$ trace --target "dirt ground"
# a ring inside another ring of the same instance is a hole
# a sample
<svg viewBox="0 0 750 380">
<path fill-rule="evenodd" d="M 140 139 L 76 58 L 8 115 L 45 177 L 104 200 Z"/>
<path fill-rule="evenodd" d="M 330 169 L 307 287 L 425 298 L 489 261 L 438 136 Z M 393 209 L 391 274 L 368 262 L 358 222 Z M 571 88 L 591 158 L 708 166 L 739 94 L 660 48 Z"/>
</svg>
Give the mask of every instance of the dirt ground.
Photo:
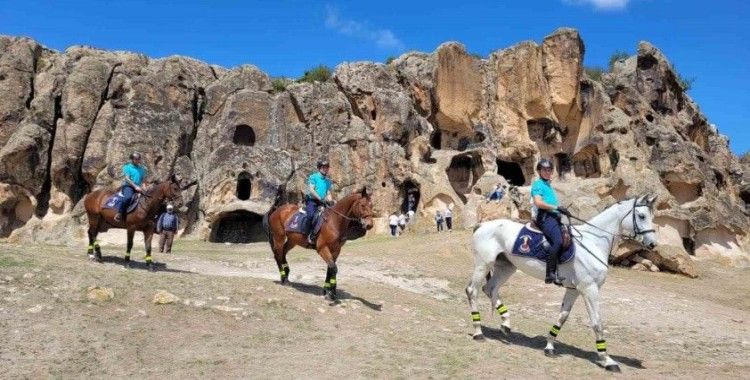
<svg viewBox="0 0 750 380">
<path fill-rule="evenodd" d="M 547 286 L 519 272 L 500 290 L 512 315 L 513 333 L 508 337 L 499 332 L 499 318 L 491 314 L 489 300 L 482 296 L 481 308 L 486 342 L 471 340 L 470 314 L 463 290 L 472 269 L 468 231 L 448 233 L 369 238 L 347 243 L 339 260 L 338 284 L 341 303 L 331 304 L 321 297 L 325 266 L 314 252 L 297 248 L 290 253 L 292 286 L 279 286 L 277 270 L 266 243 L 230 245 L 178 240 L 172 255 L 155 254 L 161 270 L 151 274 L 142 265 L 132 269 L 122 268 L 123 247 L 104 246 L 105 264 L 87 262 L 84 248 L 0 244 L 0 378 L 96 377 L 331 378 L 371 377 L 386 378 L 514 378 L 611 376 L 595 364 L 595 341 L 581 300 L 559 335 L 558 358 L 546 358 L 543 353 L 546 334 L 557 315 L 563 289 Z M 750 378 L 750 272 L 701 261 L 702 277 L 694 280 L 666 273 L 644 273 L 613 267 L 603 291 L 603 312 L 610 354 L 621 363 L 623 377 Z M 110 287 L 115 297 L 107 301 L 91 301 L 86 297 L 89 286 Z M 151 301 L 158 289 L 179 296 L 180 302 L 158 306 Z M 132 256 L 142 261 L 143 250 L 138 246 Z"/>
</svg>

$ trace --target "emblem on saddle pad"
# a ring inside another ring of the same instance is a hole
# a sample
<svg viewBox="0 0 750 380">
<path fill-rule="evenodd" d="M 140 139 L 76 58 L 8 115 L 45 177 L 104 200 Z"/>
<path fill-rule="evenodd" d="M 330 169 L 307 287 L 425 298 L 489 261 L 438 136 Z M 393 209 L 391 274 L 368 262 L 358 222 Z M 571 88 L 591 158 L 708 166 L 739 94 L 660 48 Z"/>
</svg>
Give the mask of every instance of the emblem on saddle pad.
<svg viewBox="0 0 750 380">
<path fill-rule="evenodd" d="M 530 252 L 531 248 L 530 244 L 531 240 L 531 236 L 527 235 L 523 235 L 518 238 L 524 241 L 523 242 L 519 247 L 519 251 L 522 253 L 526 253 Z"/>
</svg>

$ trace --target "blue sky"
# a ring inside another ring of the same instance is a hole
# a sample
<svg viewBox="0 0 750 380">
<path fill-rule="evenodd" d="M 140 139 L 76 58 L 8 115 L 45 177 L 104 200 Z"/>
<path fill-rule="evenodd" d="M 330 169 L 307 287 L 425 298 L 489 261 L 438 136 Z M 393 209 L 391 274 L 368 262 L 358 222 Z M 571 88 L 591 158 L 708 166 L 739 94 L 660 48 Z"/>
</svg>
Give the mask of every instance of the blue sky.
<svg viewBox="0 0 750 380">
<path fill-rule="evenodd" d="M 623 50 L 633 54 L 639 40 L 648 40 L 660 48 L 685 76 L 696 78 L 690 94 L 721 132 L 729 136 L 733 151 L 738 154 L 750 151 L 750 134 L 746 125 L 750 120 L 750 29 L 745 26 L 750 18 L 750 0 L 622 0 L 428 1 L 384 0 L 367 2 L 327 1 L 118 1 L 0 1 L 0 34 L 29 36 L 54 49 L 63 50 L 71 45 L 84 44 L 106 49 L 130 50 L 156 57 L 180 54 L 228 67 L 250 62 L 273 76 L 299 76 L 305 69 L 318 64 L 333 66 L 343 61 L 366 60 L 381 61 L 409 50 L 432 51 L 442 42 L 456 40 L 465 44 L 468 50 L 486 56 L 492 51 L 529 39 L 538 42 L 558 27 L 569 26 L 579 30 L 586 45 L 585 64 L 605 66 L 612 51 Z"/>
</svg>

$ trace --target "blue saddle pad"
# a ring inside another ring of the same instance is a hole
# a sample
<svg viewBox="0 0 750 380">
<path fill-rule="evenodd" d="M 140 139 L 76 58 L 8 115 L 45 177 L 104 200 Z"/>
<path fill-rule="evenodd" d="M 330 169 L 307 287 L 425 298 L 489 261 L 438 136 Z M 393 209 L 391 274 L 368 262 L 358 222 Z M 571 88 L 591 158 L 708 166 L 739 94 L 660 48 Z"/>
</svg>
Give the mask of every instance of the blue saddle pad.
<svg viewBox="0 0 750 380">
<path fill-rule="evenodd" d="M 121 205 L 124 200 L 119 191 L 109 197 L 104 204 L 104 208 L 114 209 L 119 211 Z M 140 200 L 140 195 L 136 194 L 133 198 L 130 204 L 127 209 L 127 213 L 131 213 L 137 206 Z"/>
<path fill-rule="evenodd" d="M 306 219 L 307 217 L 306 213 L 302 211 L 299 211 L 293 215 L 286 224 L 285 228 L 287 232 L 293 232 L 305 234 L 308 232 L 308 224 Z"/>
<path fill-rule="evenodd" d="M 519 233 L 514 244 L 512 252 L 513 255 L 527 257 L 532 257 L 542 261 L 546 261 L 548 253 L 544 247 L 546 240 L 541 232 L 538 232 L 530 229 L 526 226 L 524 226 Z M 561 263 L 565 263 L 571 260 L 575 254 L 575 244 L 573 243 L 566 249 L 564 249 L 560 256 L 559 261 Z"/>
</svg>

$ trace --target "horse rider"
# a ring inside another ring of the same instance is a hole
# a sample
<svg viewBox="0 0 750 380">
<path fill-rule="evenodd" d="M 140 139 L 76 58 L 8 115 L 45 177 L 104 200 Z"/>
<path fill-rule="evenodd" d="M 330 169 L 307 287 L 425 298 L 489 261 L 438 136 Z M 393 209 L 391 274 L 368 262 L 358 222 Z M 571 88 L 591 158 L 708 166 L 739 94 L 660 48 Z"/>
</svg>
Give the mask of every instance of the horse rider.
<svg viewBox="0 0 750 380">
<path fill-rule="evenodd" d="M 311 174 L 308 178 L 308 190 L 306 196 L 306 200 L 305 209 L 310 227 L 307 240 L 310 245 L 314 245 L 316 236 L 314 217 L 319 207 L 333 204 L 333 199 L 331 193 L 332 183 L 328 175 L 330 166 L 329 161 L 322 159 L 317 162 L 317 171 Z"/>
<path fill-rule="evenodd" d="M 115 222 L 126 221 L 127 209 L 135 193 L 139 193 L 143 192 L 142 186 L 144 185 L 144 181 L 148 171 L 141 164 L 141 154 L 137 152 L 133 152 L 130 156 L 130 161 L 123 166 L 122 170 L 124 177 L 124 181 L 121 188 L 121 192 L 123 199 L 120 205 L 119 213 L 115 215 Z"/>
<path fill-rule="evenodd" d="M 562 230 L 561 215 L 569 215 L 568 210 L 560 205 L 555 191 L 551 185 L 551 179 L 553 168 L 552 162 L 548 159 L 544 158 L 538 162 L 536 168 L 540 176 L 531 186 L 532 208 L 532 215 L 535 215 L 535 221 L 543 233 L 550 245 L 549 252 L 546 262 L 546 267 L 545 284 L 554 283 L 561 286 L 564 278 L 559 277 L 557 273 L 557 267 L 563 240 L 562 235 Z"/>
</svg>

